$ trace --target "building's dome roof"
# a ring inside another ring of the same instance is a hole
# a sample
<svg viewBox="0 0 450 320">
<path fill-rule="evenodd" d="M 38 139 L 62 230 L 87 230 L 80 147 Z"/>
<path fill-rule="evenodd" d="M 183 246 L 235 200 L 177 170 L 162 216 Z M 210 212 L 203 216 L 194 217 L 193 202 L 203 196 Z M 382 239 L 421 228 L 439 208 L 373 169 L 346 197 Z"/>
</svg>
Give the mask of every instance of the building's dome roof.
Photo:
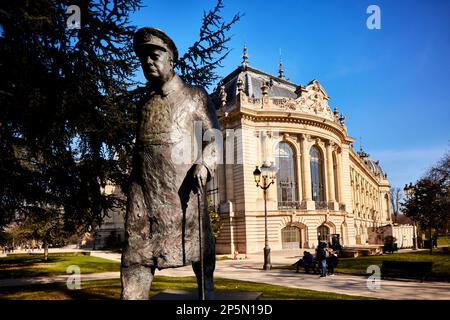
<svg viewBox="0 0 450 320">
<path fill-rule="evenodd" d="M 379 164 L 379 161 L 375 161 L 371 159 L 367 159 L 366 161 L 365 159 L 365 163 L 369 169 L 375 176 L 379 176 L 384 177 L 385 174 Z"/>
<path fill-rule="evenodd" d="M 382 169 L 379 163 L 380 162 L 369 158 L 371 156 L 362 150 L 361 146 L 360 149 L 357 153 L 361 159 L 368 168 L 372 173 L 374 175 L 378 177 L 385 178 L 387 178 L 387 176 Z"/>
<path fill-rule="evenodd" d="M 237 107 L 236 98 L 239 94 L 244 104 L 247 108 L 261 110 L 264 104 L 264 111 L 286 112 L 286 116 L 290 117 L 293 113 L 298 119 L 304 115 L 317 122 L 337 125 L 341 127 L 346 135 L 345 117 L 341 112 L 340 116 L 336 106 L 333 110 L 328 103 L 330 98 L 321 84 L 315 79 L 310 82 L 305 86 L 296 84 L 285 78 L 281 62 L 280 63 L 279 76 L 275 76 L 249 66 L 248 59 L 247 48 L 244 49 L 243 63 L 227 76 L 219 82 L 211 97 L 213 101 L 220 113 L 226 116 Z"/>
<path fill-rule="evenodd" d="M 224 87 L 228 103 L 232 102 L 234 98 L 238 93 L 237 84 L 238 80 L 242 81 L 243 88 L 246 95 L 253 98 L 258 98 L 262 97 L 262 93 L 261 88 L 264 82 L 269 84 L 268 95 L 270 97 L 279 97 L 291 99 L 295 99 L 297 95 L 295 92 L 297 85 L 286 80 L 278 78 L 259 70 L 249 67 L 244 68 L 239 66 L 238 68 L 220 82 Z M 215 93 L 216 99 L 220 99 L 218 96 L 219 88 L 216 88 Z"/>
</svg>

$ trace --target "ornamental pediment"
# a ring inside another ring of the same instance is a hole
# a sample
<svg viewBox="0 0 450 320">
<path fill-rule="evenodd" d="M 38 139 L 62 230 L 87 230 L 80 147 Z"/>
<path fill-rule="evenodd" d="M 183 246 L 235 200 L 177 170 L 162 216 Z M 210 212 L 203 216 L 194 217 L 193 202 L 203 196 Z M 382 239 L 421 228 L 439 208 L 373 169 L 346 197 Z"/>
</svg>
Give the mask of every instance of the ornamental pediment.
<svg viewBox="0 0 450 320">
<path fill-rule="evenodd" d="M 272 111 L 283 111 L 289 113 L 310 114 L 337 123 L 344 127 L 345 117 L 343 114 L 339 114 L 337 108 L 332 111 L 328 103 L 329 97 L 323 87 L 317 80 L 312 80 L 306 87 L 301 85 L 294 91 L 298 98 L 292 98 L 276 96 L 269 96 L 270 88 L 270 82 L 266 83 L 262 90 L 263 96 L 258 98 L 246 96 L 245 94 L 240 95 L 240 102 L 246 107 L 253 109 Z"/>
<path fill-rule="evenodd" d="M 295 111 L 307 113 L 316 115 L 333 121 L 338 120 L 336 116 L 331 110 L 328 104 L 329 97 L 323 88 L 317 80 L 312 80 L 306 87 L 302 86 L 298 86 L 297 92 L 298 98 L 294 99 L 289 99 L 285 98 L 277 103 L 281 109 L 285 109 L 287 111 Z"/>
</svg>

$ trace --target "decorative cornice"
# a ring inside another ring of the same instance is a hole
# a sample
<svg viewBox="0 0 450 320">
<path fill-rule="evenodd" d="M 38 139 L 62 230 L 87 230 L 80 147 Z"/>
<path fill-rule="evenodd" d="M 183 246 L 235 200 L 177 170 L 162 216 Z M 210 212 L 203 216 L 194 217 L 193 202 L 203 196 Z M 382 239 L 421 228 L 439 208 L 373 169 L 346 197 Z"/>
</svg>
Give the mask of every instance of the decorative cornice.
<svg viewBox="0 0 450 320">
<path fill-rule="evenodd" d="M 338 129 L 336 124 L 329 122 L 324 122 L 323 119 L 318 118 L 317 120 L 313 119 L 307 119 L 304 117 L 300 117 L 300 115 L 292 115 L 288 116 L 282 115 L 273 115 L 261 114 L 263 112 L 256 112 L 260 114 L 255 114 L 254 112 L 249 112 L 244 108 L 239 112 L 233 114 L 233 118 L 241 116 L 245 120 L 249 120 L 253 122 L 274 122 L 291 123 L 295 123 L 317 127 L 331 132 L 340 138 L 342 142 L 346 143 L 350 142 L 347 135 L 342 129 Z M 227 118 L 229 122 L 232 118 L 230 113 Z"/>
</svg>

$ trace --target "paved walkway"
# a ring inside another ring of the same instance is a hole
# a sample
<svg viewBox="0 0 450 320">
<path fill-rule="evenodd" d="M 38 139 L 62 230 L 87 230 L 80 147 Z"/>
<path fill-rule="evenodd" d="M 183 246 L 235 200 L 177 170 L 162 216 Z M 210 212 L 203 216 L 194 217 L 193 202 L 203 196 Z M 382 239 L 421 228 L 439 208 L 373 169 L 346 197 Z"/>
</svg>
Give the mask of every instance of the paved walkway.
<svg viewBox="0 0 450 320">
<path fill-rule="evenodd" d="M 367 277 L 338 274 L 332 277 L 320 278 L 316 275 L 296 273 L 291 270 L 279 269 L 274 269 L 267 271 L 262 270 L 263 259 L 262 254 L 254 254 L 242 260 L 223 260 L 217 261 L 215 275 L 216 277 L 271 284 L 280 285 L 288 287 L 314 290 L 385 299 L 402 300 L 410 299 L 431 300 L 439 299 L 450 300 L 450 282 L 429 282 L 386 280 L 381 280 L 379 289 L 370 290 L 367 286 Z M 58 282 L 66 282 L 68 275 L 20 279 L 6 279 L 0 280 L 0 289 L 5 287 Z M 298 260 L 301 254 L 301 250 L 291 250 L 293 251 L 272 252 L 271 257 L 273 267 L 292 264 Z M 156 271 L 156 275 L 178 277 L 194 275 L 191 266 Z M 119 271 L 93 274 L 81 274 L 81 281 L 94 280 L 115 279 L 120 277 Z M 91 255 L 116 261 L 120 261 L 120 254 L 103 251 L 92 251 Z"/>
</svg>

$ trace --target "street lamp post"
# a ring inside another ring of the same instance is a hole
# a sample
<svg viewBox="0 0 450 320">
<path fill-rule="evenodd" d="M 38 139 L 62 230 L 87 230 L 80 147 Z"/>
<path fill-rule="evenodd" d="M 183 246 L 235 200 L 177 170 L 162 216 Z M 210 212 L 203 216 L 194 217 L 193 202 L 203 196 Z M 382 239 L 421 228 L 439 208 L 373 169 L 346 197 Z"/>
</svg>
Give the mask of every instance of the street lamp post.
<svg viewBox="0 0 450 320">
<path fill-rule="evenodd" d="M 413 224 L 414 222 L 413 229 L 413 249 L 416 250 L 418 249 L 418 245 L 417 228 L 416 222 L 413 218 Z M 408 198 L 409 199 L 411 199 L 412 195 L 413 195 L 415 190 L 411 182 L 409 185 L 405 184 L 404 191 Z"/>
<path fill-rule="evenodd" d="M 275 169 L 273 166 L 273 162 L 269 167 L 265 162 L 259 169 L 257 165 L 253 173 L 256 184 L 256 186 L 262 188 L 264 195 L 264 201 L 265 223 L 265 238 L 264 257 L 264 261 L 263 270 L 270 270 L 271 268 L 270 250 L 268 236 L 267 211 L 267 189 L 274 183 L 275 175 Z M 262 179 L 262 186 L 261 183 L 261 177 Z"/>
</svg>

